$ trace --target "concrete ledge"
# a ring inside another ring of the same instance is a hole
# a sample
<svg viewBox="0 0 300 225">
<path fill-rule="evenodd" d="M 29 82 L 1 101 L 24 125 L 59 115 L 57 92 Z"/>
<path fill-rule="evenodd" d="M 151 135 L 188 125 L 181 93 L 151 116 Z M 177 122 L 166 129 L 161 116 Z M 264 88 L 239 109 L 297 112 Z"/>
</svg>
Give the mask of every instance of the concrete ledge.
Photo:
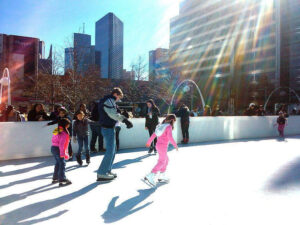
<svg viewBox="0 0 300 225">
<path fill-rule="evenodd" d="M 277 137 L 277 127 L 274 127 L 277 117 L 273 116 L 265 117 L 192 117 L 190 125 L 190 143 L 211 141 L 232 140 L 254 138 Z M 6 160 L 26 158 L 47 156 L 51 155 L 50 148 L 51 144 L 52 132 L 55 126 L 44 127 L 47 122 L 28 122 L 22 123 L 6 122 L 0 124 L 0 160 Z M 148 132 L 145 128 L 145 119 L 133 119 L 134 128 L 127 130 L 123 123 L 120 135 L 120 147 L 123 149 L 144 147 L 149 136 Z M 288 125 L 285 131 L 285 135 L 295 135 L 300 134 L 300 116 L 292 116 L 288 118 Z M 180 124 L 180 119 L 178 119 L 173 132 L 174 139 L 179 143 L 182 138 Z M 77 144 L 73 144 L 73 148 L 76 153 L 77 150 Z"/>
</svg>

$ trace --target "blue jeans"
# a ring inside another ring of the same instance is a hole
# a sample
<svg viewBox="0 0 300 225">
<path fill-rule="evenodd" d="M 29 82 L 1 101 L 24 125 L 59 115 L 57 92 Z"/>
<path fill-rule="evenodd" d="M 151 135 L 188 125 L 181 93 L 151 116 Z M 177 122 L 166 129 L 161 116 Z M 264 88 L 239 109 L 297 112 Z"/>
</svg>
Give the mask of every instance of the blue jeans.
<svg viewBox="0 0 300 225">
<path fill-rule="evenodd" d="M 116 148 L 115 129 L 113 128 L 102 128 L 102 134 L 106 144 L 106 151 L 103 159 L 101 163 L 97 172 L 100 175 L 104 175 L 109 172 L 111 172 L 113 163 L 115 156 L 116 152 Z"/>
<path fill-rule="evenodd" d="M 77 155 L 80 155 L 80 157 L 82 152 L 83 146 L 84 144 L 84 148 L 87 156 L 88 155 L 89 155 L 88 139 L 88 136 L 84 136 L 82 137 L 77 136 L 78 144 L 79 147 Z"/>
<path fill-rule="evenodd" d="M 65 164 L 65 159 L 60 157 L 60 152 L 59 147 L 55 146 L 52 146 L 51 149 L 51 151 L 56 161 L 55 167 L 54 169 L 53 180 L 57 180 L 62 181 L 66 179 L 65 172 L 65 168 L 66 162 Z"/>
</svg>

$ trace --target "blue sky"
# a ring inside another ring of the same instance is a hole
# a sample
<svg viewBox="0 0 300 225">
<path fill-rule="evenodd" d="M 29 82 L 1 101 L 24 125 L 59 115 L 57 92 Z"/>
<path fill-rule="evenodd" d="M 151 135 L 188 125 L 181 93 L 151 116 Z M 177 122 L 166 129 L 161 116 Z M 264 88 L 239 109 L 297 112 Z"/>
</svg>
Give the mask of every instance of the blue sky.
<svg viewBox="0 0 300 225">
<path fill-rule="evenodd" d="M 124 66 L 127 70 L 132 62 L 141 54 L 148 63 L 148 52 L 159 47 L 169 47 L 169 19 L 178 14 L 178 8 L 180 0 L 0 0 L 0 7 L 1 11 L 0 18 L 0 33 L 37 37 L 41 40 L 45 41 L 46 47 L 46 53 L 48 53 L 50 44 L 54 45 L 56 50 L 60 51 L 67 46 L 72 36 L 72 33 L 82 31 L 83 22 L 85 25 L 85 33 L 92 35 L 92 44 L 94 44 L 95 38 L 95 22 L 108 13 L 112 12 L 124 22 Z"/>
</svg>

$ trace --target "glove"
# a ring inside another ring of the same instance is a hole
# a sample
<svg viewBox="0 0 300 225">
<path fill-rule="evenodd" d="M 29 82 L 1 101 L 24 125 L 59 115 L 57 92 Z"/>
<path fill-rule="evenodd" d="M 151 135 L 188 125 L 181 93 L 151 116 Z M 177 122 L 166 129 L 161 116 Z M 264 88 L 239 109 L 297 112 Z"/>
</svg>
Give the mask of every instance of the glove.
<svg viewBox="0 0 300 225">
<path fill-rule="evenodd" d="M 127 129 L 129 129 L 133 127 L 132 121 L 131 123 L 128 119 L 124 119 L 122 122 L 126 124 Z"/>
</svg>

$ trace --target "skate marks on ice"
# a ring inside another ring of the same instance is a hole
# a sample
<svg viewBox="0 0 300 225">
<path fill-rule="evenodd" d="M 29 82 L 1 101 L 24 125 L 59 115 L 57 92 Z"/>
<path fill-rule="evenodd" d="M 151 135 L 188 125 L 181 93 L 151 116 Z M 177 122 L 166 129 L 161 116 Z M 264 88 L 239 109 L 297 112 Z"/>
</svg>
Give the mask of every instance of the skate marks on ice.
<svg viewBox="0 0 300 225">
<path fill-rule="evenodd" d="M 106 211 L 102 214 L 102 218 L 103 218 L 105 223 L 113 223 L 123 219 L 126 217 L 131 215 L 145 208 L 153 203 L 153 201 L 145 203 L 145 204 L 136 208 L 136 206 L 137 206 L 144 201 L 154 193 L 157 189 L 157 188 L 165 184 L 160 184 L 155 188 L 141 189 L 137 191 L 138 193 L 139 194 L 121 203 L 116 206 L 117 201 L 119 197 L 120 196 L 115 196 L 110 202 Z"/>
<path fill-rule="evenodd" d="M 294 160 L 290 162 L 278 171 L 275 175 L 271 180 L 266 188 L 268 191 L 279 192 L 277 191 L 287 190 L 291 188 L 299 188 L 300 184 L 300 172 L 299 174 L 300 168 L 300 157 L 299 157 Z"/>
<path fill-rule="evenodd" d="M 44 212 L 57 207 L 68 202 L 73 200 L 81 196 L 86 194 L 94 189 L 99 185 L 96 182 L 91 184 L 72 193 L 56 198 L 34 203 L 14 210 L 0 216 L 0 224 L 7 225 L 30 225 L 34 224 L 51 219 L 55 218 L 62 215 L 69 210 L 63 210 L 54 214 L 53 215 L 38 219 L 30 220 L 29 219 L 38 215 Z"/>
</svg>

